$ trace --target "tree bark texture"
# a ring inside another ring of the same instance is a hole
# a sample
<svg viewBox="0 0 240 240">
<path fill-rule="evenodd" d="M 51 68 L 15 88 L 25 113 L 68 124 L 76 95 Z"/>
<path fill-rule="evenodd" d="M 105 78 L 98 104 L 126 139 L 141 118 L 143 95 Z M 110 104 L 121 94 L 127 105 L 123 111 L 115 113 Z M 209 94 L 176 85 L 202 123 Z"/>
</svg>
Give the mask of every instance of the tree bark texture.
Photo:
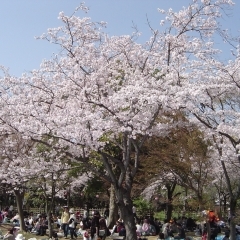
<svg viewBox="0 0 240 240">
<path fill-rule="evenodd" d="M 109 211 L 109 215 L 107 223 L 108 228 L 112 229 L 118 219 L 118 207 L 116 203 L 116 198 L 115 191 L 113 185 L 111 185 L 110 190 L 110 194 Z"/>
<path fill-rule="evenodd" d="M 24 192 L 22 192 L 19 190 L 14 190 L 14 193 L 16 197 L 17 208 L 19 216 L 20 230 L 21 231 L 25 231 L 24 215 L 23 210 L 23 204 Z"/>
</svg>

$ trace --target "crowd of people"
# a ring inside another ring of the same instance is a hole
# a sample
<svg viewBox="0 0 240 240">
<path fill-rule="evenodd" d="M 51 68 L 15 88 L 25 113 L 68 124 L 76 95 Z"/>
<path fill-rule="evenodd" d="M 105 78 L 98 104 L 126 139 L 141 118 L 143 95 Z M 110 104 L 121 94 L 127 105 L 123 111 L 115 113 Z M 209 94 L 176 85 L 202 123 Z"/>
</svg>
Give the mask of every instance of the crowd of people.
<svg viewBox="0 0 240 240">
<path fill-rule="evenodd" d="M 24 228 L 23 228 L 26 232 L 30 232 L 36 234 L 36 235 L 40 235 L 42 236 L 46 234 L 46 231 L 48 227 L 48 221 L 46 216 L 38 214 L 39 215 L 34 216 L 33 213 L 29 213 L 31 214 L 25 216 L 24 219 Z M 18 213 L 15 214 L 15 215 L 10 218 L 10 215 L 9 218 L 4 216 L 4 221 L 3 219 L 2 223 L 10 223 L 14 226 L 13 227 L 8 229 L 8 231 L 9 235 L 13 234 L 15 236 L 20 227 L 20 217 Z M 9 237 L 7 234 L 8 238 L 5 239 L 9 239 Z"/>
<path fill-rule="evenodd" d="M 58 231 L 55 233 L 54 238 L 57 239 L 59 234 L 65 238 L 68 238 L 69 234 L 71 239 L 76 239 L 80 234 L 84 240 L 97 239 L 105 240 L 106 237 L 115 234 L 119 236 L 126 236 L 126 231 L 124 222 L 120 217 L 116 222 L 113 228 L 109 229 L 107 226 L 107 220 L 109 216 L 109 211 L 108 207 L 102 215 L 97 211 L 92 212 L 91 218 L 87 209 L 84 210 L 82 216 L 79 211 L 76 211 L 72 208 L 66 206 L 58 210 L 58 216 L 53 214 L 52 215 L 50 221 L 45 214 L 39 214 L 35 215 L 31 212 L 26 214 L 24 218 L 25 231 L 44 236 L 47 232 L 49 221 L 57 226 Z M 201 225 L 196 223 L 192 218 L 181 217 L 177 219 L 175 218 L 169 221 L 165 220 L 163 223 L 158 220 L 153 218 L 153 216 L 149 216 L 142 218 L 137 217 L 136 212 L 134 212 L 134 216 L 136 225 L 136 233 L 139 240 L 147 239 L 147 236 L 156 236 L 156 239 L 167 239 L 171 238 L 176 239 L 187 239 L 185 231 L 198 231 L 199 236 L 202 236 L 202 239 L 206 239 L 206 224 Z M 17 236 L 20 223 L 20 217 L 18 213 L 14 213 L 12 206 L 5 208 L 0 212 L 0 223 L 12 223 L 15 227 L 9 228 L 3 239 L 14 240 Z M 219 233 L 223 224 L 221 221 L 216 221 L 216 216 L 213 215 L 213 218 L 209 218 L 211 230 L 211 239 L 214 239 Z M 225 232 L 224 240 L 229 239 L 229 231 Z M 236 231 L 240 231 L 240 225 L 236 225 Z"/>
<path fill-rule="evenodd" d="M 98 211 L 94 211 L 90 218 L 88 211 L 84 210 L 82 217 L 72 208 L 65 206 L 62 211 L 59 211 L 59 216 L 55 215 L 50 219 L 51 223 L 55 223 L 59 232 L 64 238 L 68 238 L 69 234 L 71 239 L 76 239 L 79 235 L 83 236 L 84 240 L 94 239 L 100 239 L 105 240 L 106 237 L 112 234 L 117 234 L 120 236 L 126 236 L 126 231 L 125 226 L 123 220 L 119 218 L 112 229 L 108 229 L 107 224 L 107 220 L 109 213 L 108 209 L 105 210 L 104 214 L 101 215 Z M 155 220 L 152 216 L 145 218 L 141 219 L 137 218 L 135 212 L 136 226 L 136 232 L 139 240 L 147 236 L 157 236 L 161 233 L 162 225 L 159 221 Z M 47 216 L 43 214 L 39 214 L 35 215 L 31 212 L 24 217 L 25 230 L 27 231 L 41 236 L 45 235 L 48 228 L 48 220 Z M 13 230 L 18 228 L 20 224 L 19 218 L 19 214 L 17 212 L 14 216 L 12 211 L 10 214 L 5 208 L 2 214 L 2 222 L 11 222 L 15 228 L 9 229 L 8 233 L 5 237 L 11 240 L 11 235 L 16 237 Z M 170 225 L 171 233 L 178 233 Z"/>
<path fill-rule="evenodd" d="M 95 211 L 92 213 L 92 217 L 90 218 L 87 210 L 85 209 L 82 216 L 81 216 L 79 212 L 75 212 L 73 208 L 68 209 L 68 206 L 65 206 L 62 211 L 60 216 L 54 221 L 59 229 L 59 235 L 61 235 L 66 239 L 70 234 L 71 239 L 76 239 L 79 235 L 83 236 L 83 238 L 87 240 L 96 238 L 97 239 L 104 239 L 111 234 L 106 224 L 106 214 L 108 215 L 107 211 L 105 211 L 105 213 L 102 217 L 99 212 L 100 211 Z M 78 223 L 80 225 L 77 227 Z"/>
<path fill-rule="evenodd" d="M 110 234 L 109 230 L 106 225 L 106 215 L 101 217 L 99 212 L 95 211 L 92 218 L 89 218 L 87 209 L 84 211 L 83 216 L 80 216 L 79 212 L 75 212 L 73 208 L 68 209 L 68 206 L 64 206 L 62 212 L 59 208 L 58 216 L 53 214 L 50 219 L 51 223 L 56 225 L 61 236 L 62 233 L 65 239 L 70 235 L 71 239 L 76 239 L 78 236 L 78 234 L 85 234 L 86 238 L 92 238 L 96 236 L 104 240 L 106 236 Z M 37 235 L 44 236 L 48 228 L 48 219 L 46 214 L 40 214 L 34 215 L 32 212 L 24 214 L 24 228 L 23 228 L 26 232 L 30 232 Z M 4 239 L 14 240 L 17 236 L 17 231 L 20 227 L 20 217 L 18 213 L 14 214 L 13 209 L 5 208 L 0 212 L 0 223 L 10 223 L 14 226 L 8 229 L 7 234 L 5 234 Z M 55 234 L 55 239 L 57 238 L 57 234 Z M 106 210 L 105 214 L 109 214 Z M 77 224 L 80 226 L 77 228 Z M 77 234 L 77 229 L 79 230 Z"/>
</svg>

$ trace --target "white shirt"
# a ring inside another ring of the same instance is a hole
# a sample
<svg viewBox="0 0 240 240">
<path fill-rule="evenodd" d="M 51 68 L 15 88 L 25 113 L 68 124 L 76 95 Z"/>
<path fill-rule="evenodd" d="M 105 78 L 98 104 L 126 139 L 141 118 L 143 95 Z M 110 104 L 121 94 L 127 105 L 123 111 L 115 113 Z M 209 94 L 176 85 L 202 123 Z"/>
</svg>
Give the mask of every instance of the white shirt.
<svg viewBox="0 0 240 240">
<path fill-rule="evenodd" d="M 140 224 L 136 224 L 136 231 L 140 233 L 142 232 L 142 226 Z"/>
<path fill-rule="evenodd" d="M 29 224 L 32 225 L 33 223 L 33 218 L 32 217 L 28 219 Z"/>
<path fill-rule="evenodd" d="M 88 211 L 86 210 L 84 210 L 83 215 L 84 218 L 87 218 L 88 216 Z"/>
<path fill-rule="evenodd" d="M 76 218 L 74 212 L 72 215 L 71 213 L 69 220 L 73 219 L 73 220 L 69 225 L 69 227 L 74 228 L 75 228 L 75 226 Z"/>
</svg>

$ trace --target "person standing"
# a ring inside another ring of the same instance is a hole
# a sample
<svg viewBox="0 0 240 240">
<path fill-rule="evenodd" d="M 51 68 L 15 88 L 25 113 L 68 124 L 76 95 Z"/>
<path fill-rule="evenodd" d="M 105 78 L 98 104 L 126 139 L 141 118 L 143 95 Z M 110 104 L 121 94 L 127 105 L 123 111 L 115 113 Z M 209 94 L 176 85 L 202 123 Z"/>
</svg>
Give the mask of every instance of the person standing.
<svg viewBox="0 0 240 240">
<path fill-rule="evenodd" d="M 104 213 L 104 217 L 106 220 L 107 221 L 109 217 L 109 209 L 108 205 L 105 209 Z"/>
<path fill-rule="evenodd" d="M 88 209 L 86 204 L 84 207 L 82 222 L 82 226 L 83 230 L 89 229 L 90 228 L 89 219 L 89 214 Z"/>
<path fill-rule="evenodd" d="M 69 227 L 71 238 L 72 239 L 74 239 L 75 236 L 75 240 L 77 238 L 76 229 L 76 223 L 77 223 L 75 214 L 74 213 L 74 209 L 71 208 L 69 211 L 70 215 L 69 223 Z"/>
<path fill-rule="evenodd" d="M 91 223 L 91 238 L 92 240 L 95 236 L 97 240 L 98 237 L 99 235 L 99 227 L 100 213 L 98 211 L 94 211 L 93 216 Z"/>
<path fill-rule="evenodd" d="M 67 238 L 69 226 L 69 220 L 70 216 L 69 211 L 67 206 L 65 206 L 61 216 L 61 227 L 63 231 L 65 239 Z"/>
</svg>

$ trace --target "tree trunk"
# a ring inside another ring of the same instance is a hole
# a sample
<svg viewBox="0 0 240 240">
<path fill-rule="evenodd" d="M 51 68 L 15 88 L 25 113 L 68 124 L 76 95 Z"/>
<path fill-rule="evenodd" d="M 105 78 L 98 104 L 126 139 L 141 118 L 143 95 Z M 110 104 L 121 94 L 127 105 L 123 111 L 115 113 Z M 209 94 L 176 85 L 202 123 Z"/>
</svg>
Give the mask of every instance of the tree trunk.
<svg viewBox="0 0 240 240">
<path fill-rule="evenodd" d="M 134 217 L 132 210 L 133 205 L 130 194 L 124 187 L 120 187 L 116 192 L 117 201 L 119 208 L 120 212 L 120 216 L 123 220 L 125 226 L 126 232 L 126 240 L 135 240 L 137 239 L 136 228 Z"/>
<path fill-rule="evenodd" d="M 167 221 L 170 221 L 172 217 L 173 205 L 172 206 L 173 194 L 176 187 L 176 183 L 171 183 L 173 184 L 166 183 L 166 185 L 165 185 L 167 189 L 167 195 L 166 210 L 166 217 Z"/>
<path fill-rule="evenodd" d="M 230 236 L 230 240 L 235 240 L 236 238 L 235 220 L 236 212 L 237 199 L 238 199 L 240 194 L 239 190 L 234 194 L 232 188 L 230 178 L 228 174 L 226 166 L 224 162 L 225 161 L 221 161 L 222 166 L 224 173 L 224 175 L 226 179 L 227 186 L 229 191 L 230 201 L 230 213 L 229 220 Z M 222 154 L 219 155 L 222 156 Z M 222 153 L 221 151 L 220 153 Z M 238 188 L 239 189 L 239 185 Z"/>
<path fill-rule="evenodd" d="M 50 239 L 53 235 L 53 225 L 51 221 L 51 210 L 49 209 L 47 213 L 48 219 L 48 223 L 49 237 Z"/>
<path fill-rule="evenodd" d="M 230 216 L 229 220 L 230 234 L 230 240 L 235 240 L 236 238 L 236 232 L 235 225 L 236 227 L 235 218 L 236 208 L 237 200 L 232 198 L 230 198 Z"/>
<path fill-rule="evenodd" d="M 21 231 L 25 231 L 24 215 L 23 210 L 23 204 L 24 192 L 20 192 L 19 190 L 14 190 L 14 193 L 16 197 L 17 208 L 19 216 L 20 230 Z"/>
<path fill-rule="evenodd" d="M 110 190 L 110 194 L 109 211 L 109 217 L 107 221 L 107 225 L 109 229 L 113 228 L 113 227 L 118 219 L 118 207 L 116 203 L 116 198 L 115 191 L 113 186 L 112 184 Z"/>
<path fill-rule="evenodd" d="M 52 181 L 51 196 L 51 200 L 49 205 L 48 203 L 48 199 L 47 197 L 46 204 L 48 207 L 47 211 L 48 221 L 49 238 L 51 238 L 53 235 L 53 224 L 51 220 L 52 219 L 52 215 L 51 217 L 53 211 L 55 211 L 55 196 L 56 192 L 55 187 L 54 174 L 52 172 Z"/>
<path fill-rule="evenodd" d="M 170 221 L 172 217 L 173 205 L 170 203 L 166 203 L 166 218 L 168 222 Z"/>
</svg>

